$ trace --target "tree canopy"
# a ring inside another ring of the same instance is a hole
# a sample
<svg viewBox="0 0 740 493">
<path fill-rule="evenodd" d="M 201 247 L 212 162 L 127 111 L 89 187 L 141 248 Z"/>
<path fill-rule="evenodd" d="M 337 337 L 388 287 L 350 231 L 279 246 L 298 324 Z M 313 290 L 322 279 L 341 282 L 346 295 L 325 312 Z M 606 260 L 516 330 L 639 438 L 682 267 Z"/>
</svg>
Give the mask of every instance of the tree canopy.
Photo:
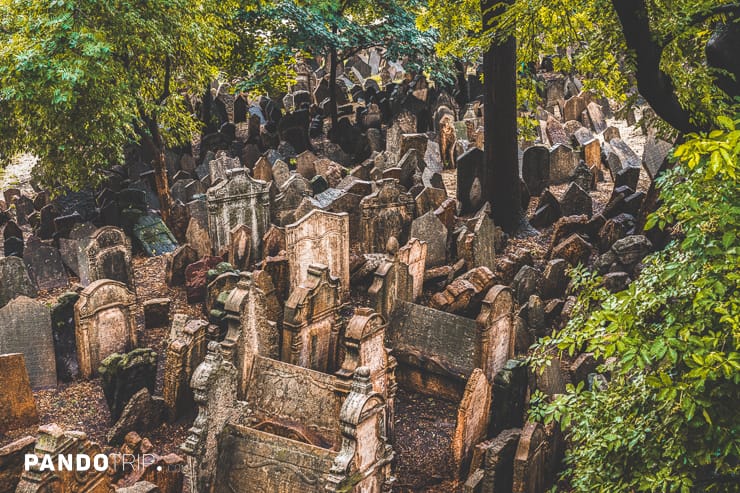
<svg viewBox="0 0 740 493">
<path fill-rule="evenodd" d="M 120 162 L 126 143 L 162 138 L 171 145 L 189 140 L 199 124 L 188 104 L 187 95 L 201 92 L 219 72 L 219 59 L 234 38 L 227 27 L 234 4 L 228 1 L 152 0 L 144 3 L 121 0 L 107 2 L 71 0 L 40 1 L 36 0 L 3 0 L 0 4 L 0 118 L 0 154 L 11 156 L 19 152 L 32 152 L 40 158 L 36 172 L 45 183 L 53 183 L 62 176 L 67 186 L 80 187 L 101 180 L 100 171 Z"/>
</svg>

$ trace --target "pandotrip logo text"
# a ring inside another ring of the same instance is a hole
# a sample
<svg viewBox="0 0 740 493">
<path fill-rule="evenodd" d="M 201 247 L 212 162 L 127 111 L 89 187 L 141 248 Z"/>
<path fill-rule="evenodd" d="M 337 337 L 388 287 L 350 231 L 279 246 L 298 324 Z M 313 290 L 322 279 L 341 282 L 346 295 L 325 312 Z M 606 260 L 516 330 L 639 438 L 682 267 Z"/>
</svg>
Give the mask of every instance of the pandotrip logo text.
<svg viewBox="0 0 740 493">
<path fill-rule="evenodd" d="M 109 456 L 105 454 L 97 454 L 92 456 L 85 454 L 60 454 L 56 455 L 44 454 L 26 454 L 24 462 L 25 471 L 35 470 L 41 472 L 82 472 L 91 471 L 104 472 L 112 470 L 118 472 L 129 472 L 146 467 L 156 462 L 158 456 L 151 454 L 113 454 Z M 156 469 L 160 472 L 166 469 L 170 471 L 181 470 L 182 464 L 172 464 L 165 467 L 159 465 Z"/>
</svg>

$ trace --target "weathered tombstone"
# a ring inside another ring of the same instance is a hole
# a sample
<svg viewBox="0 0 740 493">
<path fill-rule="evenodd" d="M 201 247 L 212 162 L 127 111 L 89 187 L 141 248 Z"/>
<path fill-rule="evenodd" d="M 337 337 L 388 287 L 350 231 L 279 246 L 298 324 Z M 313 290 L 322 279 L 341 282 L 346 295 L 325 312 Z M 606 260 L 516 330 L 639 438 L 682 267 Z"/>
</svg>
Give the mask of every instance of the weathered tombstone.
<svg viewBox="0 0 740 493">
<path fill-rule="evenodd" d="M 219 152 L 218 157 L 208 162 L 210 178 L 210 182 L 215 185 L 218 181 L 227 179 L 227 172 L 230 170 L 238 169 L 242 167 L 239 159 L 230 157 L 225 153 Z"/>
<path fill-rule="evenodd" d="M 559 144 L 566 145 L 570 142 L 567 134 L 562 124 L 558 120 L 551 116 L 549 116 L 546 123 L 546 130 L 548 138 L 550 142 L 553 146 Z"/>
<path fill-rule="evenodd" d="M 557 144 L 550 151 L 550 171 L 549 180 L 550 184 L 559 184 L 567 182 L 570 178 L 578 163 L 575 155 L 569 146 L 562 144 Z"/>
<path fill-rule="evenodd" d="M 586 128 L 582 128 L 575 131 L 574 138 L 582 150 L 584 161 L 589 168 L 600 167 L 601 161 L 601 146 L 598 139 Z"/>
<path fill-rule="evenodd" d="M 485 157 L 483 151 L 476 147 L 473 147 L 457 158 L 457 192 L 456 196 L 460 203 L 462 214 L 478 211 L 486 201 L 483 191 L 484 185 L 483 181 L 485 166 Z"/>
<path fill-rule="evenodd" d="M 339 338 L 340 325 L 338 312 L 341 301 L 339 280 L 331 276 L 328 266 L 315 264 L 309 266 L 306 280 L 299 286 L 292 290 L 285 306 L 281 355 L 281 360 L 303 367 L 326 372 L 335 370 Z"/>
<path fill-rule="evenodd" d="M 560 203 L 561 212 L 564 216 L 579 215 L 583 214 L 590 218 L 593 214 L 593 202 L 589 194 L 575 182 L 571 182 L 561 198 Z"/>
<path fill-rule="evenodd" d="M 486 437 L 491 409 L 491 387 L 485 374 L 480 368 L 475 368 L 472 373 L 466 385 L 462 400 L 458 409 L 456 426 L 451 443 L 456 474 L 457 478 L 464 478 L 468 471 L 472 457 L 474 447 Z"/>
<path fill-rule="evenodd" d="M 560 359 L 553 357 L 545 364 L 541 368 L 532 369 L 530 373 L 530 387 L 539 390 L 547 395 L 564 394 L 566 390 L 566 386 L 563 373 L 560 366 Z"/>
<path fill-rule="evenodd" d="M 564 105 L 563 112 L 564 121 L 573 120 L 579 120 L 583 111 L 586 109 L 587 103 L 586 99 L 583 95 L 579 94 L 571 97 L 566 100 Z"/>
<path fill-rule="evenodd" d="M 142 216 L 134 226 L 133 233 L 139 244 L 146 254 L 150 256 L 157 256 L 174 251 L 177 247 L 177 241 L 172 233 L 163 222 L 161 218 L 154 216 Z"/>
<path fill-rule="evenodd" d="M 0 485 L 5 493 L 15 492 L 18 484 L 24 471 L 26 454 L 33 454 L 36 439 L 34 436 L 25 436 L 14 441 L 4 446 L 0 447 Z"/>
<path fill-rule="evenodd" d="M 396 254 L 399 261 L 407 266 L 409 275 L 411 276 L 412 284 L 412 301 L 416 301 L 422 294 L 428 248 L 427 242 L 412 237 L 407 244 L 400 248 Z"/>
<path fill-rule="evenodd" d="M 67 286 L 69 281 L 61 256 L 58 250 L 51 246 L 46 246 L 38 240 L 33 241 L 29 238 L 24 254 L 24 261 L 27 265 L 29 274 L 39 289 L 48 290 Z"/>
<path fill-rule="evenodd" d="M 639 157 L 634 152 L 622 139 L 615 138 L 610 141 L 611 151 L 607 158 L 607 162 L 613 181 L 619 172 L 628 167 L 634 167 L 639 169 L 641 165 Z"/>
<path fill-rule="evenodd" d="M 419 239 L 427 244 L 426 268 L 436 267 L 442 265 L 446 262 L 448 230 L 437 215 L 434 212 L 430 211 L 412 221 L 410 237 Z"/>
<path fill-rule="evenodd" d="M 79 259 L 88 243 L 90 236 L 98 229 L 90 222 L 79 224 L 74 226 L 69 235 L 69 238 L 59 238 L 59 249 L 64 263 L 74 274 L 79 276 Z"/>
<path fill-rule="evenodd" d="M 24 357 L 32 388 L 54 387 L 57 383 L 56 367 L 49 306 L 23 296 L 18 296 L 12 300 L 0 310 L 0 354 L 13 353 L 22 353 Z"/>
<path fill-rule="evenodd" d="M 496 235 L 494 223 L 484 207 L 469 223 L 470 233 L 472 235 L 470 249 L 471 256 L 467 266 L 470 269 L 477 267 L 484 266 L 495 271 L 495 235 Z"/>
<path fill-rule="evenodd" d="M 52 306 L 51 311 L 52 332 L 53 336 L 56 360 L 57 376 L 60 381 L 71 381 L 76 377 L 79 371 L 79 367 L 77 359 L 77 349 L 75 331 L 74 310 L 74 306 L 80 296 L 75 292 L 67 292 L 58 298 L 56 303 Z"/>
<path fill-rule="evenodd" d="M 546 436 L 541 424 L 533 422 L 527 422 L 522 430 L 514 461 L 514 468 L 512 493 L 542 493 L 546 490 L 545 481 Z"/>
<path fill-rule="evenodd" d="M 210 235 L 212 251 L 217 254 L 228 247 L 230 243 L 230 232 L 235 226 L 242 224 L 248 227 L 252 232 L 251 260 L 262 258 L 262 238 L 270 222 L 270 212 L 269 185 L 264 182 L 255 180 L 246 174 L 244 168 L 228 172 L 226 180 L 208 189 L 207 195 L 208 209 L 208 224 Z"/>
<path fill-rule="evenodd" d="M 388 319 L 396 304 L 399 300 L 413 302 L 413 279 L 409 272 L 408 265 L 399 261 L 399 260 L 394 254 L 391 259 L 383 261 L 379 267 L 375 271 L 372 284 L 368 291 L 368 295 L 373 301 L 373 308 L 384 317 Z"/>
<path fill-rule="evenodd" d="M 521 433 L 521 429 L 508 429 L 497 435 L 494 439 L 482 443 L 475 449 L 478 456 L 474 455 L 471 473 L 463 489 L 463 493 L 512 492 L 514 460 Z"/>
<path fill-rule="evenodd" d="M 78 264 L 81 284 L 85 286 L 100 279 L 108 279 L 120 282 L 128 286 L 130 290 L 135 290 L 134 277 L 131 262 L 131 242 L 122 229 L 111 226 L 104 226 L 92 234 L 86 247 L 78 259 Z"/>
<path fill-rule="evenodd" d="M 427 212 L 436 210 L 447 198 L 447 194 L 446 190 L 439 188 L 425 186 L 422 191 L 417 194 L 415 198 L 416 208 L 416 215 L 421 216 Z"/>
<path fill-rule="evenodd" d="M 196 367 L 204 360 L 206 349 L 206 332 L 207 322 L 200 320 L 188 320 L 181 329 L 175 331 L 174 337 L 170 338 L 167 345 L 164 372 L 163 396 L 169 419 L 174 420 L 194 410 L 193 395 L 190 386 L 190 381 Z"/>
<path fill-rule="evenodd" d="M 415 201 L 410 194 L 404 192 L 396 180 L 387 179 L 378 182 L 378 191 L 363 198 L 359 204 L 362 212 L 361 225 L 361 244 L 364 253 L 380 253 L 385 252 L 389 239 L 394 236 L 401 244 L 405 244 L 408 238 L 410 226 L 414 216 Z"/>
<path fill-rule="evenodd" d="M 136 344 L 134 309 L 136 297 L 123 283 L 107 279 L 100 279 L 87 286 L 81 293 L 74 310 L 75 314 L 77 352 L 81 377 L 90 378 L 95 374 L 101 361 L 113 353 L 130 351 Z"/>
<path fill-rule="evenodd" d="M 545 188 L 549 185 L 550 173 L 550 154 L 546 146 L 536 145 L 528 148 L 523 152 L 522 165 L 522 178 L 526 184 L 529 191 L 532 196 L 539 196 Z"/>
<path fill-rule="evenodd" d="M 139 348 L 125 354 L 113 353 L 101 361 L 98 369 L 105 398 L 111 413 L 112 421 L 118 420 L 122 411 L 133 395 L 143 388 L 148 389 L 153 394 L 156 381 L 157 354 L 154 350 L 147 348 Z"/>
<path fill-rule="evenodd" d="M 255 180 L 259 180 L 269 182 L 273 180 L 273 176 L 272 167 L 267 159 L 263 156 L 257 161 L 252 170 L 252 176 Z"/>
<path fill-rule="evenodd" d="M 9 354 L 0 354 L 0 386 L 3 390 L 0 396 L 0 435 L 4 435 L 8 431 L 26 427 L 38 423 L 39 418 L 23 354 L 13 353 Z"/>
<path fill-rule="evenodd" d="M 476 320 L 480 333 L 486 335 L 481 342 L 480 353 L 488 355 L 489 359 L 479 362 L 479 366 L 491 380 L 504 366 L 509 359 L 513 357 L 515 340 L 513 319 L 514 311 L 514 300 L 512 290 L 502 285 L 496 285 L 489 290 L 484 299 L 480 313 Z"/>
<path fill-rule="evenodd" d="M 308 277 L 306 269 L 310 264 L 319 263 L 327 265 L 332 276 L 339 278 L 340 282 L 342 299 L 348 299 L 350 286 L 349 281 L 350 274 L 349 261 L 349 217 L 347 213 L 336 214 L 315 209 L 296 222 L 286 226 L 285 230 L 287 255 L 291 272 L 291 291 L 301 285 Z"/>
<path fill-rule="evenodd" d="M 153 430 L 161 424 L 163 418 L 165 408 L 163 399 L 158 396 L 153 396 L 146 387 L 136 392 L 128 401 L 122 410 L 119 417 L 106 435 L 106 439 L 110 445 L 118 445 L 122 443 L 127 433 L 132 432 L 145 433 Z"/>
<path fill-rule="evenodd" d="M 24 195 L 19 196 L 15 202 L 16 218 L 18 225 L 22 226 L 28 224 L 28 219 L 30 215 L 34 213 L 34 208 L 33 201 L 29 198 Z"/>
<path fill-rule="evenodd" d="M 280 334 L 277 324 L 276 313 L 269 313 L 276 308 L 272 306 L 271 297 L 275 295 L 267 291 L 273 290 L 271 281 L 264 285 L 266 289 L 262 289 L 255 278 L 260 276 L 247 272 L 242 272 L 241 277 L 235 288 L 229 294 L 224 306 L 226 312 L 227 332 L 224 340 L 221 344 L 222 350 L 235 365 L 238 372 L 238 395 L 245 397 L 253 359 L 255 355 L 276 359 L 280 358 Z"/>
<path fill-rule="evenodd" d="M 661 139 L 653 131 L 647 133 L 648 135 L 643 152 L 642 161 L 642 165 L 652 180 L 655 178 L 659 170 L 670 151 L 672 147 L 671 143 Z"/>
<path fill-rule="evenodd" d="M 600 105 L 594 102 L 589 102 L 586 108 L 591 124 L 593 128 L 596 133 L 600 133 L 606 130 L 607 126 L 602 109 Z"/>
<path fill-rule="evenodd" d="M 493 400 L 496 404 L 495 411 L 492 416 L 489 430 L 492 435 L 497 434 L 506 429 L 523 427 L 526 410 L 526 403 L 528 384 L 528 369 L 526 364 L 519 360 L 511 359 L 497 372 L 493 380 Z"/>
<path fill-rule="evenodd" d="M 18 257 L 12 256 L 8 257 L 0 258 L 0 307 L 4 306 L 14 298 L 18 296 L 27 296 L 32 298 L 37 296 L 37 289 L 30 277 L 22 259 Z"/>
<path fill-rule="evenodd" d="M 198 252 L 188 244 L 179 247 L 173 252 L 166 255 L 165 278 L 166 284 L 171 287 L 183 285 L 185 281 L 185 270 L 187 266 L 198 261 L 199 257 Z"/>
</svg>

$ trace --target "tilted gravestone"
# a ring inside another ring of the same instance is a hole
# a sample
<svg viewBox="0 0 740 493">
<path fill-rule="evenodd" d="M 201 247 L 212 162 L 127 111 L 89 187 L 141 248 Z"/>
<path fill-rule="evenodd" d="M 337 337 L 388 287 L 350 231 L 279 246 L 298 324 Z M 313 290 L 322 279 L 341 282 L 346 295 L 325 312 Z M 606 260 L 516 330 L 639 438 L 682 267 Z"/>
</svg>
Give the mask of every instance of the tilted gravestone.
<svg viewBox="0 0 740 493">
<path fill-rule="evenodd" d="M 190 382 L 195 368 L 205 359 L 206 345 L 206 334 L 207 322 L 203 320 L 188 320 L 186 315 L 182 314 L 186 320 L 182 327 L 176 327 L 173 320 L 173 327 L 175 333 L 170 335 L 167 346 L 164 373 L 163 396 L 169 419 L 175 420 L 194 410 L 194 402 Z"/>
<path fill-rule="evenodd" d="M 18 257 L 13 256 L 9 257 L 0 258 L 0 307 L 4 306 L 14 298 L 18 296 L 25 296 L 33 298 L 37 296 L 37 289 L 30 277 L 22 259 Z"/>
<path fill-rule="evenodd" d="M 400 248 L 396 255 L 399 260 L 408 267 L 408 271 L 412 281 L 412 301 L 416 301 L 422 294 L 428 248 L 428 244 L 424 241 L 412 237 L 407 244 Z"/>
<path fill-rule="evenodd" d="M 541 424 L 528 421 L 522 430 L 514 461 L 514 468 L 512 493 L 544 493 L 546 489 L 545 484 L 546 438 L 545 432 Z"/>
<path fill-rule="evenodd" d="M 341 290 L 342 299 L 348 299 L 350 288 L 349 248 L 350 244 L 349 229 L 349 215 L 345 213 L 332 213 L 314 209 L 296 222 L 285 227 L 285 231 L 287 255 L 290 268 L 291 290 L 301 285 L 308 278 L 307 267 L 312 264 L 319 263 L 327 265 L 332 276 L 339 278 Z"/>
<path fill-rule="evenodd" d="M 253 180 L 243 168 L 228 172 L 225 180 L 213 187 L 209 188 L 207 193 L 208 213 L 208 225 L 212 250 L 216 254 L 228 248 L 230 243 L 230 233 L 233 228 L 240 224 L 247 226 L 252 232 L 251 260 L 262 258 L 262 238 L 270 222 L 270 212 L 269 185 L 265 182 Z"/>
<path fill-rule="evenodd" d="M 549 182 L 554 185 L 567 182 L 570 178 L 578 163 L 575 155 L 573 151 L 568 145 L 562 144 L 556 144 L 550 151 L 550 171 Z"/>
<path fill-rule="evenodd" d="M 174 251 L 177 247 L 177 241 L 172 233 L 163 222 L 161 218 L 154 216 L 142 216 L 134 226 L 133 233 L 139 244 L 146 254 L 150 256 L 157 256 Z"/>
<path fill-rule="evenodd" d="M 125 354 L 113 353 L 100 362 L 98 370 L 101 377 L 101 384 L 113 421 L 118 420 L 122 411 L 132 396 L 144 387 L 153 393 L 156 380 L 157 354 L 154 350 L 147 348 L 139 348 Z"/>
<path fill-rule="evenodd" d="M 4 435 L 8 431 L 26 427 L 38 423 L 38 414 L 23 354 L 13 353 L 9 354 L 0 354 L 0 388 L 4 389 L 0 402 L 0 435 Z"/>
<path fill-rule="evenodd" d="M 56 365 L 51 325 L 51 317 L 49 307 L 25 296 L 18 296 L 12 300 L 0 310 L 0 354 L 11 353 L 22 353 L 24 357 L 31 385 L 34 388 L 52 387 L 57 385 Z"/>
<path fill-rule="evenodd" d="M 123 283 L 106 279 L 102 279 L 92 283 L 84 289 L 75 305 L 75 316 L 77 351 L 80 373 L 86 379 L 94 375 L 101 361 L 113 353 L 127 352 L 135 347 L 136 341 L 134 309 L 136 297 Z"/>
</svg>

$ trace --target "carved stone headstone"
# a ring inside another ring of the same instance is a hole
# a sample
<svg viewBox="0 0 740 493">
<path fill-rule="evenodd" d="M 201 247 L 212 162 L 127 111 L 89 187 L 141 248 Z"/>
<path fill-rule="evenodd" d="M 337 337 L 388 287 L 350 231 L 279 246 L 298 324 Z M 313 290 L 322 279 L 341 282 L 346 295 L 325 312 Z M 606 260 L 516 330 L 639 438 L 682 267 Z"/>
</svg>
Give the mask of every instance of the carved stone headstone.
<svg viewBox="0 0 740 493">
<path fill-rule="evenodd" d="M 461 215 L 479 210 L 485 202 L 484 185 L 484 181 L 485 158 L 483 151 L 476 147 L 473 147 L 457 158 L 457 192 L 456 197 L 460 201 L 461 209 Z"/>
<path fill-rule="evenodd" d="M 545 188 L 549 185 L 550 173 L 550 155 L 547 147 L 539 145 L 528 147 L 523 153 L 522 168 L 522 178 L 526 184 L 529 191 L 532 196 L 539 196 Z"/>
<path fill-rule="evenodd" d="M 296 222 L 286 226 L 285 230 L 287 255 L 290 268 L 291 291 L 301 285 L 308 278 L 307 267 L 312 264 L 319 263 L 327 265 L 332 276 L 339 278 L 340 282 L 342 299 L 347 299 L 349 295 L 349 280 L 350 276 L 349 261 L 349 216 L 346 212 L 337 214 L 314 209 Z"/>
<path fill-rule="evenodd" d="M 179 247 L 173 252 L 166 256 L 165 277 L 166 284 L 171 287 L 183 285 L 185 281 L 185 270 L 187 266 L 198 261 L 199 257 L 197 251 L 192 248 L 188 243 Z"/>
<path fill-rule="evenodd" d="M 94 282 L 84 289 L 75 305 L 75 316 L 77 352 L 81 376 L 88 379 L 95 374 L 101 361 L 111 354 L 128 351 L 135 347 L 136 341 L 134 309 L 136 296 L 122 283 L 105 278 Z"/>
<path fill-rule="evenodd" d="M 249 265 L 252 241 L 251 238 L 252 236 L 251 231 L 246 225 L 238 225 L 230 231 L 229 261 L 236 270 L 246 270 Z"/>
<path fill-rule="evenodd" d="M 532 422 L 527 422 L 522 431 L 515 457 L 512 493 L 544 493 L 545 489 L 546 436 L 541 424 Z"/>
<path fill-rule="evenodd" d="M 407 244 L 400 248 L 396 255 L 400 262 L 406 265 L 412 280 L 412 293 L 413 299 L 410 301 L 416 301 L 422 294 L 428 247 L 426 242 L 412 237 Z"/>
<path fill-rule="evenodd" d="M 79 272 L 81 284 L 85 286 L 100 279 L 108 279 L 120 282 L 128 286 L 130 290 L 135 290 L 134 278 L 131 261 L 131 242 L 122 229 L 111 226 L 104 226 L 92 234 L 83 254 L 78 259 Z"/>
<path fill-rule="evenodd" d="M 381 253 L 385 252 L 389 239 L 394 236 L 401 244 L 405 244 L 409 236 L 409 231 L 414 215 L 415 202 L 411 195 L 404 192 L 396 180 L 386 179 L 378 182 L 378 191 L 363 198 L 360 203 L 362 213 L 361 224 L 362 252 L 367 253 Z"/>
<path fill-rule="evenodd" d="M 465 388 L 464 394 L 458 410 L 456 428 L 451 442 L 454 462 L 458 477 L 465 477 L 470 464 L 474 447 L 486 437 L 491 409 L 491 387 L 486 376 L 481 369 L 476 368 L 471 375 Z"/>
<path fill-rule="evenodd" d="M 309 266 L 306 280 L 299 286 L 291 291 L 290 296 L 286 302 L 283 329 L 281 359 L 292 364 L 320 371 L 330 372 L 335 369 L 340 328 L 338 311 L 341 301 L 339 280 L 331 276 L 328 266 L 316 264 Z"/>
<path fill-rule="evenodd" d="M 262 249 L 262 238 L 270 222 L 270 212 L 269 187 L 267 183 L 255 180 L 246 174 L 244 169 L 230 171 L 224 181 L 208 189 L 207 195 L 208 211 L 208 222 L 212 251 L 217 254 L 228 247 L 230 243 L 230 231 L 239 224 L 245 225 L 251 230 L 252 236 L 251 259 L 261 259 Z"/>
<path fill-rule="evenodd" d="M 0 309 L 0 354 L 15 353 L 23 353 L 31 386 L 35 388 L 51 387 L 56 386 L 57 382 L 55 357 L 51 327 L 51 319 L 49 307 L 44 304 L 23 296 L 18 296 Z"/>
<path fill-rule="evenodd" d="M 23 355 L 18 353 L 0 354 L 0 388 L 4 389 L 0 397 L 0 435 L 4 435 L 8 431 L 26 427 L 38 423 L 38 414 Z"/>
<path fill-rule="evenodd" d="M 30 277 L 22 259 L 18 257 L 12 256 L 8 257 L 0 258 L 0 307 L 4 306 L 14 298 L 18 296 L 37 297 L 37 289 Z"/>
<path fill-rule="evenodd" d="M 27 265 L 29 274 L 39 289 L 46 290 L 68 286 L 69 281 L 61 256 L 56 248 L 45 245 L 38 240 L 33 241 L 29 238 L 24 254 L 24 261 Z"/>
<path fill-rule="evenodd" d="M 146 254 L 150 256 L 157 256 L 174 251 L 177 247 L 177 240 L 169 229 L 164 223 L 161 218 L 154 216 L 142 216 L 134 226 L 133 233 L 139 244 Z"/>
<path fill-rule="evenodd" d="M 575 155 L 570 147 L 564 144 L 557 144 L 550 151 L 550 171 L 549 180 L 550 184 L 559 184 L 567 182 L 570 178 L 578 163 Z"/>
<path fill-rule="evenodd" d="M 205 358 L 206 346 L 206 332 L 207 322 L 200 320 L 191 320 L 186 322 L 180 330 L 176 330 L 175 337 L 169 340 L 167 346 L 164 373 L 163 396 L 169 419 L 173 421 L 194 409 L 194 404 L 192 392 L 190 388 L 190 380 L 196 368 Z"/>
<path fill-rule="evenodd" d="M 58 298 L 56 303 L 51 307 L 51 313 L 52 329 L 56 359 L 57 376 L 60 381 L 70 381 L 77 376 L 79 369 L 77 358 L 77 350 L 75 330 L 74 310 L 74 306 L 80 296 L 75 292 L 67 292 Z"/>
</svg>

